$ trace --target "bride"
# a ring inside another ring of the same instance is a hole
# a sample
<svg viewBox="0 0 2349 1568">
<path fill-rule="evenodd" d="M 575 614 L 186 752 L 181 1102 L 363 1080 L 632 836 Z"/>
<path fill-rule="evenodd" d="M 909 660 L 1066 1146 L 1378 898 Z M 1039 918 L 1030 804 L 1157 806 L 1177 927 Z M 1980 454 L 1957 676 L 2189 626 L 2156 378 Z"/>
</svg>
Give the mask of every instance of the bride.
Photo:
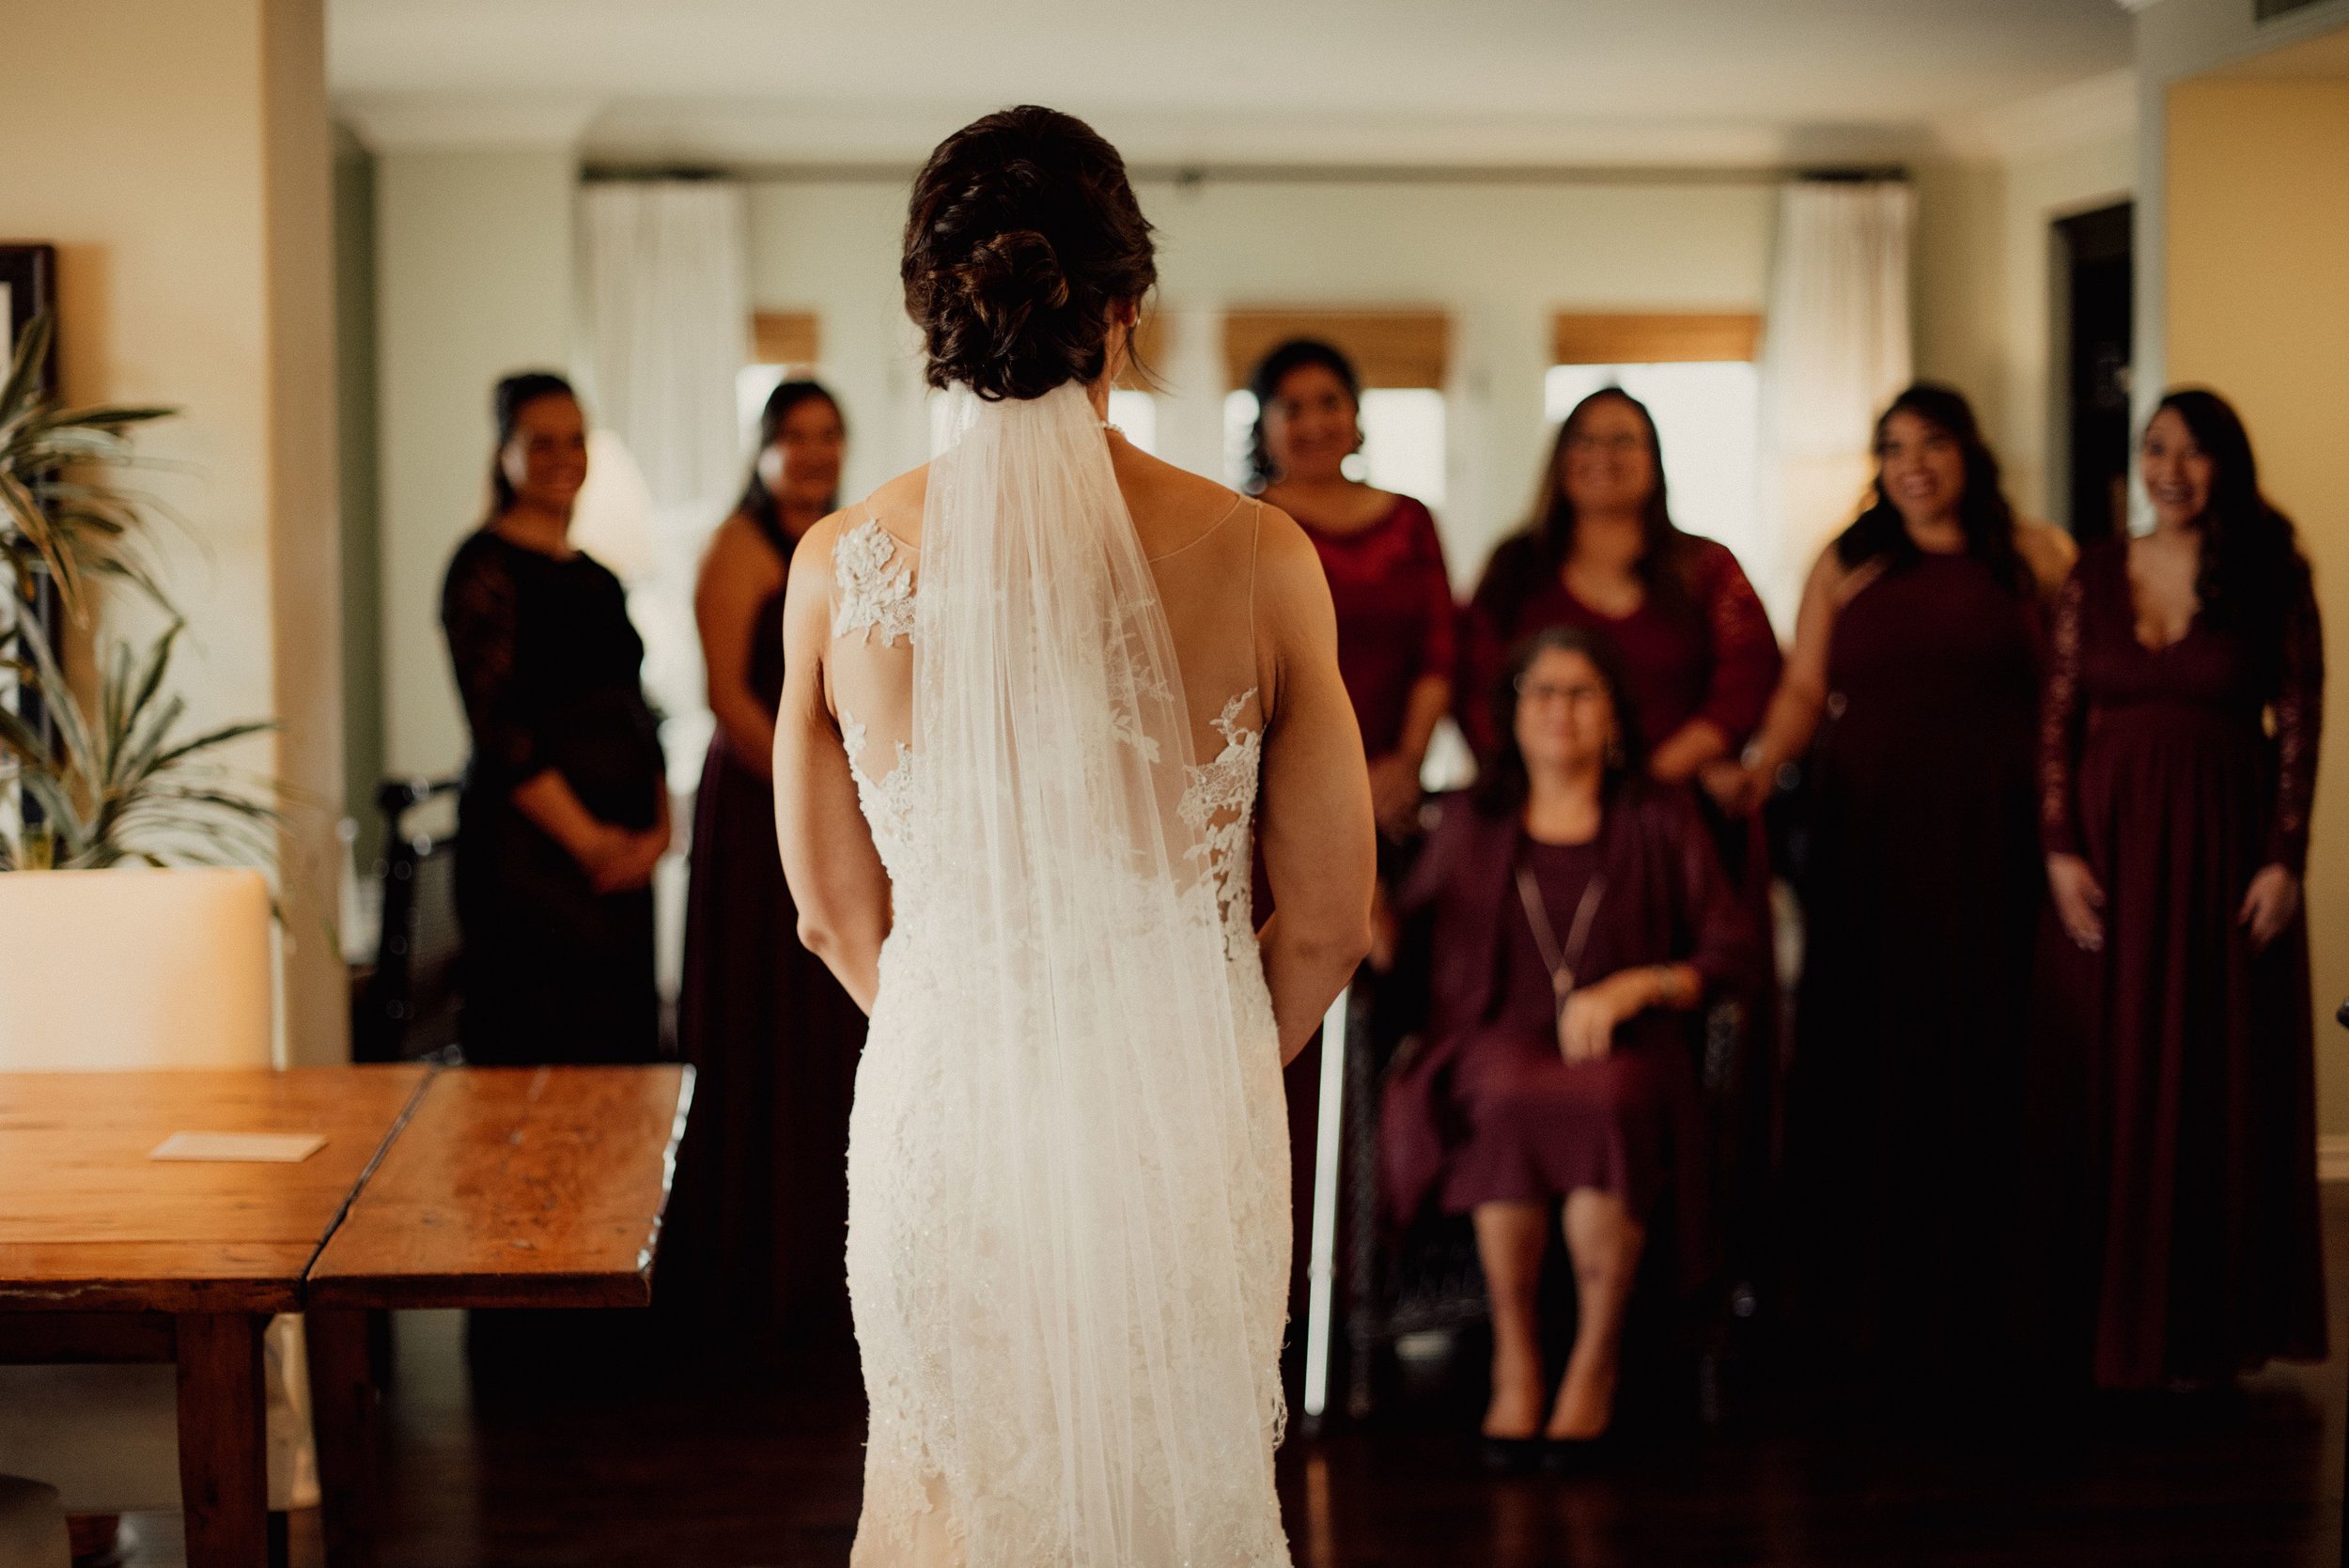
<svg viewBox="0 0 2349 1568">
<path fill-rule="evenodd" d="M 1114 148 L 1069 116 L 1030 106 L 989 115 L 943 142 L 915 181 L 900 272 L 948 417 L 935 459 L 817 526 L 796 552 L 784 617 L 787 669 L 774 758 L 781 846 L 803 938 L 873 1017 L 851 1117 L 848 1267 L 871 1413 L 858 1568 L 1261 1568 L 1288 1562 L 1272 1484 L 1290 1209 L 1281 1076 L 1365 950 L 1374 859 L 1370 794 L 1335 657 L 1332 610 L 1315 550 L 1287 516 L 1141 453 L 1102 419 L 1155 272 L 1152 240 Z M 1250 905 L 1252 845 L 1260 843 L 1277 911 L 1257 928 Z"/>
</svg>

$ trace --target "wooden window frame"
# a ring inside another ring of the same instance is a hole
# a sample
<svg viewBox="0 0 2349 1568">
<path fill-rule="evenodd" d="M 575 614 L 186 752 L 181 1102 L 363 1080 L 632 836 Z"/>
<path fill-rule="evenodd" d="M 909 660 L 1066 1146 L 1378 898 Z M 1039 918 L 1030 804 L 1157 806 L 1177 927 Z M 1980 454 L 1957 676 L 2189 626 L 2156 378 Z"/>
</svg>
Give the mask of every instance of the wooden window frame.
<svg viewBox="0 0 2349 1568">
<path fill-rule="evenodd" d="M 814 311 L 754 311 L 750 321 L 754 364 L 812 368 L 820 364 L 820 320 Z"/>
<path fill-rule="evenodd" d="M 1228 386 L 1246 387 L 1259 360 L 1281 343 L 1296 337 L 1318 338 L 1336 346 L 1354 362 L 1365 388 L 1446 388 L 1451 365 L 1452 324 L 1449 313 L 1437 307 L 1236 307 L 1225 311 L 1222 331 Z"/>
<path fill-rule="evenodd" d="M 1758 357 L 1763 318 L 1756 312 L 1633 312 L 1580 313 L 1559 312 L 1551 319 L 1551 365 L 1619 365 L 1709 362 L 1752 362 Z"/>
</svg>

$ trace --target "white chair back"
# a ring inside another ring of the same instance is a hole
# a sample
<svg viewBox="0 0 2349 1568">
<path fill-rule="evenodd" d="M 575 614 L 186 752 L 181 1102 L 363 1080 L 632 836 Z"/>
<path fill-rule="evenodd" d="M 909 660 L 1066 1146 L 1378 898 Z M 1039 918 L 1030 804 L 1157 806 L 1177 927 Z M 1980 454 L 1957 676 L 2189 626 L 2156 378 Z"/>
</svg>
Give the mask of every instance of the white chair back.
<svg viewBox="0 0 2349 1568">
<path fill-rule="evenodd" d="M 230 868 L 21 872 L 0 875 L 0 1071 L 95 1070 L 268 1066 L 272 1057 L 269 892 L 259 872 Z"/>
</svg>

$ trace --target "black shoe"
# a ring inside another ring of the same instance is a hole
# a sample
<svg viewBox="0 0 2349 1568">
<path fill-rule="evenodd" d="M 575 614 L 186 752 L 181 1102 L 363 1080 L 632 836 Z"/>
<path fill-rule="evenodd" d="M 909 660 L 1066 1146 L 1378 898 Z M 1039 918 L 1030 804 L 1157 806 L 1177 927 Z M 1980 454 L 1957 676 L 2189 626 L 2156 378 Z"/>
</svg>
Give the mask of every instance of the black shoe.
<svg viewBox="0 0 2349 1568">
<path fill-rule="evenodd" d="M 1487 1436 L 1481 1438 L 1480 1458 L 1483 1467 L 1487 1472 L 1499 1475 L 1525 1475 L 1532 1473 L 1540 1467 L 1544 1443 L 1539 1437 L 1507 1438 Z"/>
<path fill-rule="evenodd" d="M 1587 1474 L 1609 1467 L 1619 1452 L 1619 1444 L 1611 1426 L 1595 1436 L 1584 1438 L 1544 1438 L 1539 1445 L 1539 1467 L 1544 1474 L 1560 1476 Z"/>
</svg>

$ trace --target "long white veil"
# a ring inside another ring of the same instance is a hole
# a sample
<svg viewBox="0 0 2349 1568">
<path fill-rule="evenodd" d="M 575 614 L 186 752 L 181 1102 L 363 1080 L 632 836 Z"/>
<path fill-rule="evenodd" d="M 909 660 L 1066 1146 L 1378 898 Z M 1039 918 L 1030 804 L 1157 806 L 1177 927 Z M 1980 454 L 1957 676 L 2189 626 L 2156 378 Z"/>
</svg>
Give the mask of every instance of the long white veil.
<svg viewBox="0 0 2349 1568">
<path fill-rule="evenodd" d="M 915 836 L 930 848 L 925 898 L 970 922 L 977 945 L 953 967 L 950 1034 L 936 1043 L 972 1185 L 941 1214 L 936 1267 L 949 1282 L 942 1343 L 953 1423 L 936 1451 L 972 1568 L 1144 1568 L 1286 1563 L 1270 1487 L 1282 1402 L 1263 1304 L 1281 1291 L 1264 1273 L 1266 1219 L 1205 823 L 1185 818 L 1193 732 L 1167 620 L 1090 401 L 1075 382 L 1031 401 L 988 401 L 957 388 L 927 484 L 914 647 Z"/>
</svg>

